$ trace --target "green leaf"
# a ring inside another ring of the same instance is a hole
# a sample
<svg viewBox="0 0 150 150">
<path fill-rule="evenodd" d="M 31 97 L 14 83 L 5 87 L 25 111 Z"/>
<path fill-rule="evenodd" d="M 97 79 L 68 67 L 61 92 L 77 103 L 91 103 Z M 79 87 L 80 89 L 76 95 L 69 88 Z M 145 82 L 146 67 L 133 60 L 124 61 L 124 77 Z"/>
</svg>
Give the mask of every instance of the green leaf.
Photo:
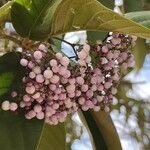
<svg viewBox="0 0 150 150">
<path fill-rule="evenodd" d="M 36 150 L 66 150 L 66 139 L 65 126 L 64 124 L 54 125 L 56 126 L 51 126 L 47 124 L 44 124 L 43 130 L 38 144 Z"/>
<path fill-rule="evenodd" d="M 0 80 L 0 96 L 4 96 L 2 97 L 8 96 L 8 92 L 12 89 L 12 86 L 16 91 L 20 86 L 20 82 L 22 81 L 22 77 L 23 77 L 25 73 L 23 68 L 20 64 L 21 54 L 22 53 L 11 52 L 7 53 L 0 57 L 0 77 L 1 75 Z"/>
<path fill-rule="evenodd" d="M 150 11 L 136 11 L 138 12 L 133 12 L 125 14 L 126 17 L 140 24 L 149 28 L 150 28 Z"/>
<path fill-rule="evenodd" d="M 99 40 L 103 41 L 107 36 L 108 32 L 104 32 L 94 31 L 87 31 L 87 39 L 90 43 L 91 42 L 95 44 L 96 41 Z M 100 2 L 105 6 L 111 9 L 115 8 L 114 7 L 114 0 L 106 0 L 108 1 L 104 0 L 97 0 Z"/>
<path fill-rule="evenodd" d="M 10 88 L 11 87 L 15 77 L 13 72 L 8 72 L 0 74 L 0 96 L 8 92 Z"/>
<path fill-rule="evenodd" d="M 87 31 L 87 38 L 88 42 L 91 42 L 95 44 L 96 41 L 99 40 L 103 41 L 107 36 L 108 32 L 104 32 L 92 31 Z"/>
<path fill-rule="evenodd" d="M 61 0 L 20 0 L 16 0 L 12 7 L 11 13 L 11 17 L 13 25 L 15 29 L 21 36 L 35 40 L 40 40 L 48 37 L 49 32 L 50 34 L 51 28 L 51 23 L 52 17 L 56 7 Z"/>
<path fill-rule="evenodd" d="M 143 10 L 143 4 L 142 0 L 124 0 L 124 9 L 125 13 L 130 12 L 139 11 Z"/>
<path fill-rule="evenodd" d="M 98 127 L 98 126 L 95 121 L 93 117 L 92 116 L 91 112 L 87 111 L 89 112 L 80 112 L 79 115 L 82 121 L 88 132 L 90 136 L 90 138 L 93 148 L 93 150 L 107 150 L 106 142 L 105 141 L 101 132 Z"/>
<path fill-rule="evenodd" d="M 15 113 L 11 112 L 6 112 L 0 111 L 0 133 L 4 136 L 0 136 L 0 145 L 1 149 L 6 150 L 65 150 L 65 129 L 63 124 L 56 126 L 50 126 L 46 124 L 42 121 L 35 119 L 30 120 L 26 120 L 23 115 L 19 115 Z"/>
<path fill-rule="evenodd" d="M 145 58 L 145 56 L 149 53 L 148 48 L 146 44 L 146 41 L 144 39 L 138 38 L 136 42 L 136 44 L 133 50 L 133 52 L 135 59 L 136 65 L 136 69 L 137 71 L 142 68 Z"/>
<path fill-rule="evenodd" d="M 0 25 L 1 25 L 7 21 L 11 20 L 10 19 L 10 15 L 11 7 L 13 3 L 13 1 L 10 1 L 8 2 L 0 8 Z"/>
<path fill-rule="evenodd" d="M 94 148 L 97 150 L 121 150 L 121 144 L 116 130 L 109 114 L 103 111 L 98 111 L 100 112 L 83 112 L 79 114 L 81 119 L 88 131 Z"/>
<path fill-rule="evenodd" d="M 121 149 L 121 144 L 119 138 L 119 137 L 116 130 L 111 118 L 109 114 L 103 111 L 98 111 L 100 112 L 92 112 L 92 116 L 94 119 L 103 137 L 106 144 L 107 150 L 121 150 L 122 148 Z"/>
<path fill-rule="evenodd" d="M 52 26 L 51 36 L 53 36 L 61 34 L 68 32 L 82 30 L 106 31 L 108 32 L 112 31 L 113 32 L 120 32 L 128 34 L 132 34 L 141 37 L 146 38 L 150 38 L 150 29 L 147 28 L 127 19 L 120 15 L 115 13 L 109 9 L 103 6 L 102 4 L 95 0 L 77 0 L 79 1 L 73 0 L 63 0 L 59 5 L 56 10 L 54 14 L 54 18 Z"/>
<path fill-rule="evenodd" d="M 21 66 L 20 63 L 19 63 L 22 56 L 21 53 L 17 52 L 9 52 L 0 57 L 0 73 L 10 71 L 15 71 L 15 72 L 20 70 Z"/>
<path fill-rule="evenodd" d="M 108 8 L 113 9 L 114 7 L 114 0 L 106 0 L 108 1 L 104 0 L 98 0 L 98 1 Z"/>
</svg>

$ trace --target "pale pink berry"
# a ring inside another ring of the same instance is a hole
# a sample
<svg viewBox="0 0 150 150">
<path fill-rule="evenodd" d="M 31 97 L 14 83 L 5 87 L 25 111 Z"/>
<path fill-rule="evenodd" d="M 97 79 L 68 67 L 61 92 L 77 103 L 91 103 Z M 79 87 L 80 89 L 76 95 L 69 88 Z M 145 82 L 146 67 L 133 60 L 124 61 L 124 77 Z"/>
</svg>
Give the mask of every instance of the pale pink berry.
<svg viewBox="0 0 150 150">
<path fill-rule="evenodd" d="M 36 75 L 34 72 L 30 72 L 29 75 L 30 78 L 33 79 L 37 76 Z"/>
<path fill-rule="evenodd" d="M 128 64 L 127 63 L 123 63 L 121 66 L 122 68 L 126 70 L 128 68 Z"/>
<path fill-rule="evenodd" d="M 101 61 L 102 66 L 103 64 L 107 64 L 108 62 L 108 61 L 104 56 L 103 58 L 102 56 Z"/>
<path fill-rule="evenodd" d="M 13 98 L 17 96 L 17 92 L 15 91 L 14 90 L 11 94 L 11 95 Z"/>
<path fill-rule="evenodd" d="M 23 98 L 24 103 L 25 102 L 29 102 L 31 99 L 29 95 L 24 95 Z"/>
<path fill-rule="evenodd" d="M 93 94 L 93 91 L 92 90 L 88 90 L 86 93 L 86 95 L 88 98 L 92 98 Z"/>
<path fill-rule="evenodd" d="M 86 92 L 88 89 L 89 88 L 87 84 L 83 84 L 81 87 L 81 91 Z"/>
<path fill-rule="evenodd" d="M 66 94 L 65 93 L 63 94 L 59 94 L 59 100 L 63 100 L 66 99 Z"/>
<path fill-rule="evenodd" d="M 56 116 L 54 114 L 51 118 L 52 123 L 55 125 L 59 124 L 58 123 L 58 120 Z"/>
<path fill-rule="evenodd" d="M 57 66 L 57 60 L 53 59 L 51 60 L 50 60 L 49 64 L 50 62 L 50 66 L 54 67 Z"/>
<path fill-rule="evenodd" d="M 91 83 L 94 84 L 98 83 L 97 82 L 97 77 L 94 77 L 94 75 L 91 79 Z"/>
<path fill-rule="evenodd" d="M 29 94 L 33 94 L 35 91 L 35 87 L 33 86 L 27 86 L 26 88 L 26 92 Z"/>
<path fill-rule="evenodd" d="M 72 78 L 67 81 L 71 84 L 75 84 L 76 81 L 75 78 Z"/>
<path fill-rule="evenodd" d="M 49 86 L 50 90 L 55 91 L 56 89 L 56 85 L 54 84 L 50 84 Z"/>
<path fill-rule="evenodd" d="M 112 38 L 111 40 L 112 44 L 117 45 L 121 43 L 121 39 L 119 38 Z"/>
<path fill-rule="evenodd" d="M 89 64 L 91 63 L 91 57 L 89 56 L 87 56 L 85 60 L 86 63 Z"/>
<path fill-rule="evenodd" d="M 10 103 L 10 110 L 12 111 L 16 111 L 18 107 L 17 103 Z"/>
<path fill-rule="evenodd" d="M 91 51 L 90 50 L 90 45 L 86 44 L 83 45 L 83 50 L 87 52 Z"/>
<path fill-rule="evenodd" d="M 28 64 L 28 68 L 31 69 L 35 67 L 35 65 L 31 60 Z"/>
<path fill-rule="evenodd" d="M 47 49 L 45 45 L 44 44 L 40 44 L 38 48 L 40 50 L 45 51 Z"/>
<path fill-rule="evenodd" d="M 79 52 L 78 55 L 79 59 L 84 60 L 87 56 L 87 55 L 86 51 L 83 51 L 83 50 Z"/>
<path fill-rule="evenodd" d="M 67 78 L 61 78 L 61 83 L 65 84 L 69 81 L 68 80 Z"/>
<path fill-rule="evenodd" d="M 87 106 L 83 105 L 82 108 L 83 111 L 86 111 L 90 108 Z"/>
<path fill-rule="evenodd" d="M 57 103 L 56 103 L 52 105 L 52 108 L 56 110 L 59 108 L 59 104 Z"/>
<path fill-rule="evenodd" d="M 36 114 L 37 119 L 41 120 L 44 119 L 44 115 L 45 116 L 43 112 L 40 112 Z"/>
<path fill-rule="evenodd" d="M 69 59 L 66 57 L 62 57 L 62 60 L 61 58 L 60 63 L 64 66 L 68 66 L 69 64 Z"/>
<path fill-rule="evenodd" d="M 105 112 L 109 112 L 110 110 L 111 109 L 107 106 L 104 108 Z"/>
<path fill-rule="evenodd" d="M 94 106 L 93 110 L 94 108 L 94 112 L 95 110 L 96 112 L 100 111 L 100 106 Z"/>
<path fill-rule="evenodd" d="M 43 55 L 42 57 L 42 52 L 40 51 L 35 51 L 33 55 L 35 59 L 39 60 L 42 59 Z"/>
<path fill-rule="evenodd" d="M 60 79 L 59 76 L 55 75 L 54 76 L 53 75 L 51 79 L 50 77 L 50 82 L 54 84 L 58 83 Z"/>
<path fill-rule="evenodd" d="M 77 97 L 81 96 L 81 91 L 77 90 L 76 91 L 75 95 L 76 93 L 76 97 Z"/>
<path fill-rule="evenodd" d="M 103 91 L 104 89 L 104 87 L 101 83 L 100 86 L 99 84 L 97 88 L 98 90 L 99 91 Z"/>
<path fill-rule="evenodd" d="M 119 75 L 117 74 L 116 74 L 111 78 L 115 81 L 119 81 L 120 79 Z"/>
<path fill-rule="evenodd" d="M 40 98 L 40 93 L 39 92 L 35 93 L 32 97 L 32 98 L 36 99 Z"/>
<path fill-rule="evenodd" d="M 44 76 L 42 74 L 38 74 L 36 77 L 36 82 L 41 83 L 45 82 L 44 81 Z"/>
<path fill-rule="evenodd" d="M 68 94 L 69 98 L 74 98 L 75 96 L 75 92 L 71 93 Z"/>
<path fill-rule="evenodd" d="M 62 53 L 56 53 L 56 58 L 59 60 L 61 60 L 63 56 Z"/>
<path fill-rule="evenodd" d="M 77 76 L 76 81 L 79 85 L 83 85 L 84 83 L 84 79 L 82 77 L 78 77 Z"/>
<path fill-rule="evenodd" d="M 89 107 L 91 110 L 94 106 L 93 103 L 89 100 L 88 99 L 85 103 L 85 105 Z"/>
<path fill-rule="evenodd" d="M 23 58 L 20 60 L 20 64 L 25 67 L 26 66 L 28 65 L 28 60 Z"/>
<path fill-rule="evenodd" d="M 43 110 L 42 109 L 41 105 L 38 104 L 33 107 L 34 111 L 34 112 L 39 113 Z"/>
<path fill-rule="evenodd" d="M 96 98 L 98 102 L 102 102 L 104 99 L 104 97 L 102 96 L 97 95 Z"/>
<path fill-rule="evenodd" d="M 58 73 L 59 71 L 59 67 L 58 66 L 54 66 L 53 65 L 52 70 L 54 73 Z"/>
<path fill-rule="evenodd" d="M 105 82 L 104 87 L 106 88 L 104 89 L 109 89 L 112 85 L 113 84 L 109 82 Z"/>
<path fill-rule="evenodd" d="M 43 97 L 39 97 L 38 99 L 35 100 L 39 103 L 42 103 L 44 99 Z"/>
<path fill-rule="evenodd" d="M 50 82 L 47 78 L 44 83 L 45 85 L 49 85 Z"/>
<path fill-rule="evenodd" d="M 38 66 L 35 67 L 31 70 L 36 74 L 40 74 L 41 72 L 41 68 Z"/>
<path fill-rule="evenodd" d="M 69 78 L 71 76 L 71 72 L 68 70 L 66 70 L 65 74 L 62 76 L 65 78 Z"/>
<path fill-rule="evenodd" d="M 85 98 L 81 97 L 78 99 L 78 103 L 81 105 L 83 105 L 85 102 Z"/>
<path fill-rule="evenodd" d="M 75 92 L 75 85 L 73 84 L 69 85 L 66 87 L 67 92 L 70 94 Z"/>
<path fill-rule="evenodd" d="M 106 57 L 108 58 L 106 59 L 112 59 L 114 57 L 112 52 L 110 51 L 108 52 Z"/>
<path fill-rule="evenodd" d="M 128 57 L 128 56 L 127 52 L 122 52 L 120 55 L 121 58 L 125 61 Z"/>
<path fill-rule="evenodd" d="M 72 103 L 70 98 L 66 98 L 64 102 L 67 108 L 71 108 L 72 107 Z"/>
<path fill-rule="evenodd" d="M 103 53 L 107 53 L 108 51 L 108 47 L 107 46 L 103 46 L 101 50 L 102 50 Z"/>
<path fill-rule="evenodd" d="M 60 94 L 62 92 L 61 88 L 56 88 L 55 92 L 54 90 L 55 94 Z"/>
<path fill-rule="evenodd" d="M 113 87 L 111 90 L 111 92 L 114 96 L 117 92 L 117 89 Z"/>
<path fill-rule="evenodd" d="M 97 87 L 94 83 L 91 88 L 92 91 L 97 91 Z"/>
<path fill-rule="evenodd" d="M 24 101 L 21 101 L 19 105 L 22 109 L 23 108 L 26 106 Z"/>
<path fill-rule="evenodd" d="M 114 59 L 118 58 L 120 54 L 120 51 L 116 50 L 115 49 L 113 56 Z"/>
<path fill-rule="evenodd" d="M 53 97 L 54 100 L 58 100 L 59 98 L 59 97 L 56 93 Z"/>
<path fill-rule="evenodd" d="M 78 64 L 81 66 L 86 66 L 86 62 L 83 60 L 78 60 Z"/>
<path fill-rule="evenodd" d="M 7 111 L 10 109 L 10 102 L 9 101 L 5 101 L 1 103 L 3 104 L 1 106 L 2 110 Z"/>
<path fill-rule="evenodd" d="M 59 72 L 58 73 L 63 76 L 64 75 L 66 74 L 67 69 L 65 67 L 61 66 L 59 69 Z"/>
<path fill-rule="evenodd" d="M 32 110 L 28 112 L 28 115 L 31 119 L 35 117 L 36 115 L 36 113 Z"/>
<path fill-rule="evenodd" d="M 47 79 L 49 79 L 53 76 L 53 72 L 50 70 L 45 70 L 43 75 L 45 75 L 43 76 Z"/>
</svg>

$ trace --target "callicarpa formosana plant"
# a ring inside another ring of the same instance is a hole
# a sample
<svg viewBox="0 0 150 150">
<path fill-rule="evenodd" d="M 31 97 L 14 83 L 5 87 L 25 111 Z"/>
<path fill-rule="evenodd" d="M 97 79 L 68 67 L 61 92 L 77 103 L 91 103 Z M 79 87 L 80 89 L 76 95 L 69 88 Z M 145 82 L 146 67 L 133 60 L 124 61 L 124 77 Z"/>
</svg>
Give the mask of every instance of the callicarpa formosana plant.
<svg viewBox="0 0 150 150">
<path fill-rule="evenodd" d="M 3 50 L 0 60 L 0 106 L 1 104 L 0 117 L 1 122 L 0 129 L 1 135 L 5 135 L 0 142 L 0 147 L 4 150 L 66 150 L 66 137 L 65 128 L 68 118 L 76 112 L 80 114 L 82 120 L 89 131 L 93 145 L 93 149 L 108 149 L 121 150 L 119 139 L 110 118 L 109 113 L 113 99 L 117 92 L 117 88 L 122 78 L 123 72 L 132 69 L 136 64 L 132 50 L 136 45 L 137 37 L 142 38 L 150 38 L 150 29 L 142 24 L 130 20 L 111 11 L 95 0 L 32 0 L 15 0 L 8 3 L 1 7 L 0 12 L 0 20 L 1 26 L 0 37 L 6 40 L 8 45 L 13 42 L 11 49 L 7 46 Z M 98 38 L 95 42 L 88 41 L 83 44 L 75 43 L 69 43 L 63 39 L 63 35 L 68 32 L 81 30 L 92 30 L 96 33 L 100 31 L 113 32 L 107 35 L 101 42 Z M 70 45 L 74 51 L 74 56 L 68 57 L 62 52 L 59 43 L 64 42 Z M 13 31 L 3 28 L 6 22 L 11 22 L 15 30 Z M 95 138 L 91 125 L 95 127 L 98 138 Z M 104 132 L 107 131 L 111 134 L 112 138 Z"/>
</svg>

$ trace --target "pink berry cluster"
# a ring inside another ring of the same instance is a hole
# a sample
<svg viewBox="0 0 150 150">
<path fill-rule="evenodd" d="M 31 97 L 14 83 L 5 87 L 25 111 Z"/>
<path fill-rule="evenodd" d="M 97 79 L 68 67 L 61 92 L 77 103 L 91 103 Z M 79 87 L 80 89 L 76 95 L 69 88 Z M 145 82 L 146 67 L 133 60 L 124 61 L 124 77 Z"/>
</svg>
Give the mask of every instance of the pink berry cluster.
<svg viewBox="0 0 150 150">
<path fill-rule="evenodd" d="M 46 45 L 41 44 L 36 51 L 27 51 L 23 53 L 23 57 L 20 61 L 21 65 L 26 68 L 27 72 L 23 79 L 24 91 L 18 104 L 14 103 L 10 105 L 8 101 L 3 101 L 2 108 L 4 110 L 10 110 L 15 111 L 19 107 L 25 110 L 25 117 L 28 119 L 36 118 L 40 120 L 44 118 L 47 123 L 55 125 L 60 122 L 64 122 L 67 116 L 68 115 L 77 111 L 80 110 L 86 111 L 92 109 L 96 111 L 102 110 L 109 111 L 109 105 L 112 101 L 113 97 L 117 92 L 117 86 L 119 82 L 120 78 L 120 72 L 121 68 L 126 69 L 134 66 L 134 57 L 129 51 L 132 45 L 133 40 L 130 36 L 126 36 L 121 34 L 113 34 L 110 39 L 105 44 L 97 43 L 95 46 L 87 44 L 83 45 L 77 52 L 78 57 L 77 62 L 72 62 L 65 56 L 61 53 L 52 54 Z M 17 96 L 17 93 L 13 92 L 12 97 Z"/>
</svg>

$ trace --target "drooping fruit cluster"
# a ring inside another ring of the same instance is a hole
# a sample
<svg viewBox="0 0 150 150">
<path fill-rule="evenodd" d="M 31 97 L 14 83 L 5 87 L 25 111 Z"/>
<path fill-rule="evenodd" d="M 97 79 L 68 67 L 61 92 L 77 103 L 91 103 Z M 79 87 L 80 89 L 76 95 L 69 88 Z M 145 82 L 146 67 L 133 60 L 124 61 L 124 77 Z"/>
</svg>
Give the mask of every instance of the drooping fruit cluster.
<svg viewBox="0 0 150 150">
<path fill-rule="evenodd" d="M 31 119 L 35 117 L 38 119 L 44 119 L 47 123 L 56 125 L 60 122 L 64 122 L 64 121 L 68 114 L 73 113 L 81 109 L 81 110 L 86 111 L 90 109 L 94 109 L 96 111 L 102 110 L 109 111 L 109 105 L 117 91 L 116 89 L 120 79 L 120 75 L 119 75 L 121 68 L 126 69 L 134 66 L 134 59 L 132 54 L 128 50 L 132 45 L 132 38 L 121 34 L 113 34 L 110 40 L 104 44 L 98 43 L 95 46 L 86 44 L 79 48 L 77 54 L 78 58 L 77 62 L 72 62 L 65 56 L 61 53 L 52 54 L 45 44 L 41 44 L 36 51 L 27 51 L 23 53 L 23 57 L 20 61 L 21 65 L 26 68 L 26 74 L 23 80 L 24 86 L 24 90 L 23 95 L 18 103 L 9 104 L 8 100 L 2 103 L 2 110 L 11 110 L 15 111 L 18 106 L 25 110 L 25 116 L 27 119 Z M 13 92 L 11 97 L 17 96 L 17 93 Z"/>
</svg>

